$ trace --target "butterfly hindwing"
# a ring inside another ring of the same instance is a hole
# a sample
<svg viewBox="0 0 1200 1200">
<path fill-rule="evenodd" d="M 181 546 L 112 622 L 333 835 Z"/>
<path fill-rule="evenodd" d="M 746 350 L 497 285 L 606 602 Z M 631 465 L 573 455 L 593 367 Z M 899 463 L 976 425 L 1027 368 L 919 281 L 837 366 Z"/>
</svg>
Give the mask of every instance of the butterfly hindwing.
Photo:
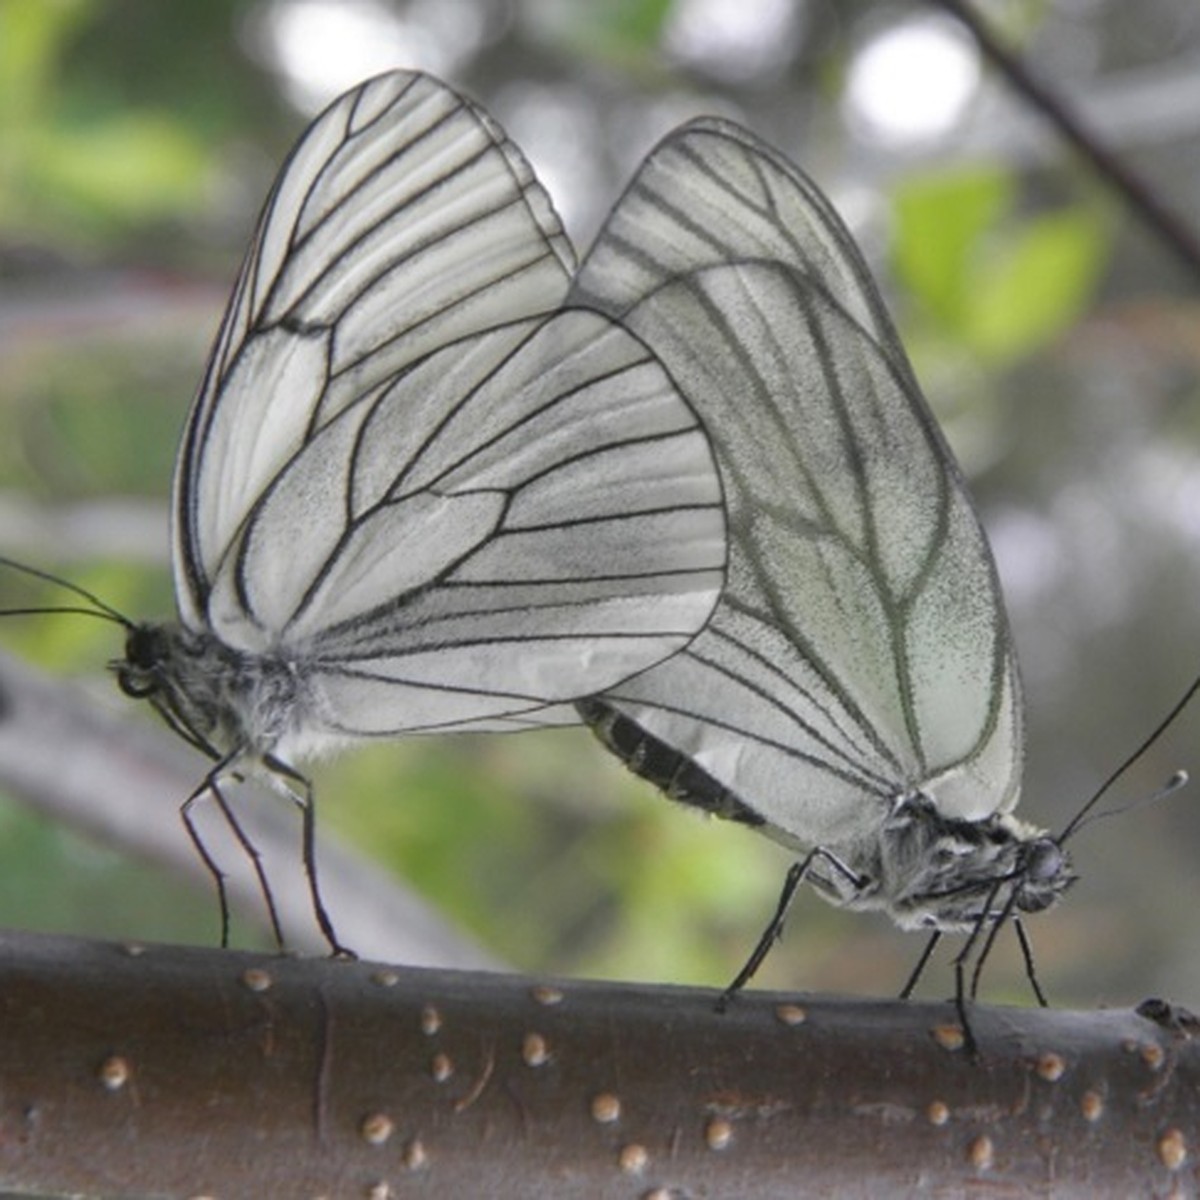
<svg viewBox="0 0 1200 1200">
<path fill-rule="evenodd" d="M 635 336 L 601 313 L 562 311 L 574 258 L 553 207 L 521 154 L 483 110 L 428 76 L 398 72 L 369 81 L 336 101 L 300 139 L 269 197 L 186 428 L 175 480 L 176 581 L 184 625 L 208 631 L 233 652 L 295 660 L 313 680 L 312 717 L 334 734 L 370 734 L 460 726 L 533 710 L 621 680 L 683 646 L 710 613 L 724 574 L 724 522 L 716 467 L 697 418 L 666 372 Z"/>
<path fill-rule="evenodd" d="M 619 202 L 581 267 L 571 295 L 615 315 L 652 347 L 702 416 L 721 470 L 729 518 L 730 578 L 712 620 L 683 653 L 612 690 L 601 700 L 686 757 L 762 816 L 783 840 L 808 845 L 842 843 L 862 829 L 863 803 L 886 806 L 920 788 L 948 815 L 974 819 L 1015 805 L 1021 765 L 1021 719 L 1016 669 L 991 554 L 956 465 L 924 401 L 861 256 L 836 213 L 796 168 L 735 125 L 704 119 L 673 133 L 652 152 Z"/>
</svg>

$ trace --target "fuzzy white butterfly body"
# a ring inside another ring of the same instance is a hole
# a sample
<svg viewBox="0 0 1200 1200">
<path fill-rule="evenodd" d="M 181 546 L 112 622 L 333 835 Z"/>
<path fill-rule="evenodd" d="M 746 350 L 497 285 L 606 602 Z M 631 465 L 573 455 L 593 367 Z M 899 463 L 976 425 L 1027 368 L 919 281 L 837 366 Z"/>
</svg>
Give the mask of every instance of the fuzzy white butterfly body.
<svg viewBox="0 0 1200 1200">
<path fill-rule="evenodd" d="M 837 904 L 886 910 L 902 927 L 966 930 L 1009 904 L 1029 912 L 1051 904 L 1072 879 L 1068 861 L 1052 839 L 1010 815 L 1018 796 L 1023 750 L 1019 681 L 993 560 L 960 473 L 924 400 L 858 249 L 828 202 L 791 163 L 728 121 L 698 120 L 673 132 L 650 154 L 610 216 L 573 283 L 571 299 L 610 313 L 649 344 L 699 412 L 714 446 L 726 496 L 730 542 L 729 580 L 712 620 L 684 651 L 579 707 L 609 748 L 676 798 L 751 825 L 806 855 L 804 875 Z"/>
<path fill-rule="evenodd" d="M 173 728 L 217 763 L 183 809 L 194 841 L 221 882 L 187 815 L 192 800 L 210 793 L 234 823 L 220 790 L 223 781 L 257 772 L 298 801 L 306 813 L 305 848 L 316 913 L 332 945 L 338 946 L 314 885 L 311 789 L 295 764 L 350 742 L 410 732 L 513 729 L 562 721 L 571 701 L 617 683 L 682 648 L 710 615 L 724 578 L 726 547 L 719 475 L 698 418 L 663 367 L 636 336 L 606 315 L 565 304 L 575 257 L 551 204 L 520 152 L 483 110 L 429 76 L 397 71 L 368 81 L 337 99 L 307 130 L 289 157 L 266 203 L 184 432 L 175 473 L 173 553 L 179 624 L 131 626 L 117 678 L 127 694 L 148 698 Z"/>
<path fill-rule="evenodd" d="M 310 127 L 290 157 L 267 203 L 186 428 L 176 470 L 174 560 L 181 625 L 136 632 L 121 677 L 128 691 L 149 696 L 180 726 L 217 753 L 292 761 L 349 740 L 421 730 L 504 728 L 538 721 L 538 711 L 626 677 L 683 646 L 709 615 L 723 577 L 724 537 L 719 485 L 705 435 L 669 377 L 636 337 L 602 314 L 562 309 L 574 256 L 553 209 L 521 155 L 483 111 L 427 76 L 394 72 L 343 95 Z"/>
</svg>

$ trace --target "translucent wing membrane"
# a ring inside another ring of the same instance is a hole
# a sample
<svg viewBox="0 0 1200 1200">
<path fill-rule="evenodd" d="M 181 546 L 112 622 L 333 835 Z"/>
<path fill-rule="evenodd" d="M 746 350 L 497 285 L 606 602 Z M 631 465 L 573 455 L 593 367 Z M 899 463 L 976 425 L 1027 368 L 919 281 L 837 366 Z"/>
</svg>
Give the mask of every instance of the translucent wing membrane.
<svg viewBox="0 0 1200 1200">
<path fill-rule="evenodd" d="M 1016 804 L 1022 754 L 1020 703 L 1015 665 L 991 554 L 956 467 L 929 413 L 862 259 L 837 215 L 796 169 L 738 127 L 706 119 L 673 133 L 651 154 L 614 210 L 580 271 L 570 297 L 614 315 L 651 347 L 700 413 L 714 445 L 727 502 L 730 544 L 729 581 L 711 622 L 684 652 L 615 688 L 601 699 L 647 733 L 683 754 L 759 816 L 779 839 L 806 846 L 846 844 L 880 819 L 900 797 L 921 791 L 948 817 L 974 820 Z"/>
<path fill-rule="evenodd" d="M 858 247 L 829 201 L 802 172 L 772 147 L 738 125 L 715 118 L 699 118 L 680 127 L 665 138 L 646 159 L 607 220 L 571 290 L 572 298 L 616 314 L 626 311 L 670 280 L 709 266 L 761 260 L 787 265 L 828 296 L 872 339 L 897 372 L 912 379 L 908 361 Z"/>
<path fill-rule="evenodd" d="M 313 124 L 294 150 L 268 200 L 187 426 L 176 475 L 176 580 L 183 623 L 237 654 L 290 663 L 304 676 L 303 722 L 317 731 L 351 736 L 493 724 L 615 683 L 681 648 L 709 616 L 723 579 L 725 547 L 719 478 L 705 434 L 671 377 L 637 338 L 602 313 L 563 310 L 573 256 L 554 209 L 518 150 L 482 111 L 428 76 L 397 73 L 377 78 L 340 98 Z"/>
<path fill-rule="evenodd" d="M 621 677 L 685 644 L 710 611 L 722 562 L 719 500 L 706 445 L 666 376 L 638 341 L 596 313 L 564 312 L 549 320 L 491 331 L 446 348 L 327 425 L 252 514 L 244 536 L 216 582 L 210 607 L 214 628 L 228 645 L 302 645 L 310 676 L 340 732 L 374 733 L 443 725 L 580 695 L 596 672 Z M 281 554 L 298 519 L 313 555 Z"/>
<path fill-rule="evenodd" d="M 554 309 L 563 298 L 575 259 L 557 216 L 525 160 L 489 117 L 441 83 L 421 74 L 396 73 L 376 78 L 340 97 L 308 130 L 294 149 L 269 196 L 221 328 L 181 448 L 176 478 L 176 565 L 182 615 L 188 624 L 202 623 L 211 579 L 250 509 L 290 459 L 347 405 L 402 369 L 462 336 Z"/>
</svg>

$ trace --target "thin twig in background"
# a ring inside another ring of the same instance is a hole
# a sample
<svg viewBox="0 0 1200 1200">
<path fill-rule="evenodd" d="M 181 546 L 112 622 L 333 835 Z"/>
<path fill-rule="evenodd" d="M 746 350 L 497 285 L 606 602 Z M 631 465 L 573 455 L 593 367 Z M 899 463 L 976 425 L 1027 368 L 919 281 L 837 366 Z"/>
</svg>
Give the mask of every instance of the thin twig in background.
<svg viewBox="0 0 1200 1200">
<path fill-rule="evenodd" d="M 1046 118 L 1091 165 L 1099 176 L 1115 189 L 1190 271 L 1200 280 L 1200 242 L 1190 228 L 1161 203 L 1151 188 L 1082 124 L 1063 102 L 1032 75 L 1018 57 L 1000 43 L 987 25 L 964 0 L 927 0 L 933 5 L 949 13 L 966 27 L 985 56 L 1015 90 Z"/>
</svg>

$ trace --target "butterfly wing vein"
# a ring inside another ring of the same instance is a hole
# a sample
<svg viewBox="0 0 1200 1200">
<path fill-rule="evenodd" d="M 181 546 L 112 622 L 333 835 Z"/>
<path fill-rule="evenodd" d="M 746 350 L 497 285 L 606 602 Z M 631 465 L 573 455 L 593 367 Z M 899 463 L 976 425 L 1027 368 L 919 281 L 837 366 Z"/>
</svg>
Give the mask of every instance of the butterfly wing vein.
<svg viewBox="0 0 1200 1200">
<path fill-rule="evenodd" d="M 520 152 L 483 111 L 428 76 L 399 72 L 375 78 L 334 102 L 297 144 L 268 199 L 185 431 L 176 473 L 174 570 L 183 625 L 212 634 L 229 652 L 283 661 L 305 676 L 310 721 L 333 735 L 373 736 L 409 729 L 481 727 L 616 683 L 684 646 L 709 616 L 724 577 L 725 537 L 719 478 L 707 438 L 671 376 L 635 335 L 605 314 L 564 307 L 575 258 L 557 215 Z"/>
<path fill-rule="evenodd" d="M 960 474 L 923 397 L 860 253 L 829 203 L 793 165 L 742 129 L 719 120 L 699 120 L 669 135 L 649 156 L 608 219 L 573 284 L 570 298 L 615 315 L 651 346 L 699 412 L 714 443 L 729 515 L 729 580 L 712 620 L 685 651 L 606 693 L 604 702 L 694 762 L 763 817 L 781 841 L 833 846 L 861 832 L 865 803 L 881 817 L 897 797 L 924 790 L 947 816 L 975 819 L 1015 805 L 1022 757 L 1018 680 L 993 560 Z"/>
</svg>

